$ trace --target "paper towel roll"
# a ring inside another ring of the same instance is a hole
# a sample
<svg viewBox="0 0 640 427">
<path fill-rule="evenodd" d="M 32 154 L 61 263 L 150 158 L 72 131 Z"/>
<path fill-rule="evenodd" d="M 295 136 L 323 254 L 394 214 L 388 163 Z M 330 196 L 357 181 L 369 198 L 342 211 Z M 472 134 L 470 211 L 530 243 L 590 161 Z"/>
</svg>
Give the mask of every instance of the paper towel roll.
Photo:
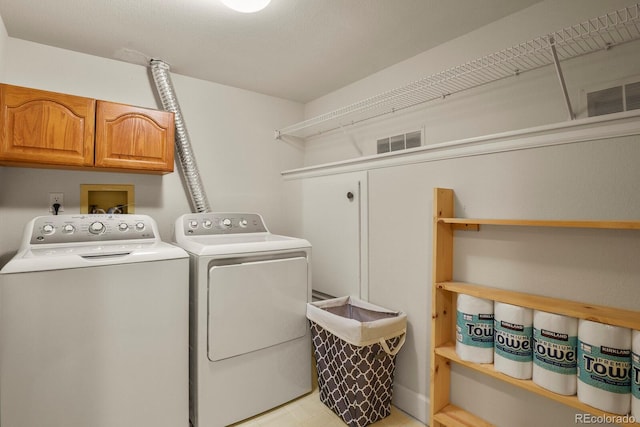
<svg viewBox="0 0 640 427">
<path fill-rule="evenodd" d="M 568 395 L 576 395 L 577 345 L 578 319 L 567 316 L 535 310 L 533 322 L 533 335 L 534 349 L 532 378 L 533 382 L 544 388 L 559 394 Z"/>
<path fill-rule="evenodd" d="M 640 421 L 640 331 L 634 331 L 632 333 L 632 369 L 631 380 L 632 394 L 631 413 L 635 418 L 636 420 Z"/>
<path fill-rule="evenodd" d="M 458 293 L 457 302 L 456 333 L 456 352 L 462 360 L 478 363 L 492 363 L 494 351 L 493 349 L 494 343 L 493 329 L 494 325 L 494 301 Z"/>
<path fill-rule="evenodd" d="M 631 329 L 619 327 L 581 319 L 579 323 L 578 336 L 578 379 L 577 388 L 578 400 L 584 403 L 599 409 L 621 415 L 628 414 L 631 408 L 631 386 L 630 382 L 631 360 Z"/>
<path fill-rule="evenodd" d="M 532 375 L 533 355 L 532 340 L 533 324 L 533 310 L 495 301 L 494 306 L 494 370 L 519 379 L 530 379 Z"/>
</svg>

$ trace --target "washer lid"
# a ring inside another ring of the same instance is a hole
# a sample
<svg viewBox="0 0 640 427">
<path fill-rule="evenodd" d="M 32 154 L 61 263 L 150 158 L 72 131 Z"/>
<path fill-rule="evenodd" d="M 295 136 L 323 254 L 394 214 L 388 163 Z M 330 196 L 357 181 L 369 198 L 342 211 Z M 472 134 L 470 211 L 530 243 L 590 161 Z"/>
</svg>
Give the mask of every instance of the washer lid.
<svg viewBox="0 0 640 427">
<path fill-rule="evenodd" d="M 176 259 L 187 258 L 188 254 L 180 248 L 165 242 L 153 242 L 149 243 L 120 243 L 97 245 L 50 245 L 46 247 L 30 248 L 20 251 L 0 270 L 0 274 L 20 273 L 69 269 L 111 265 L 115 265 Z"/>
</svg>

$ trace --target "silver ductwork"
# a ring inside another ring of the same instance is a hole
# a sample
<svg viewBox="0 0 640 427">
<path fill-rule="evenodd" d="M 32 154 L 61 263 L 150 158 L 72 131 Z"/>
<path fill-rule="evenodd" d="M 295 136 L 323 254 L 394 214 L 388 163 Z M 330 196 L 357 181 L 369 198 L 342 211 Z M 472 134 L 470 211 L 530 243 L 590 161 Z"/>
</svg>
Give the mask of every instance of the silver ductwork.
<svg viewBox="0 0 640 427">
<path fill-rule="evenodd" d="M 190 196 L 192 208 L 196 212 L 210 212 L 211 210 L 205 193 L 188 134 L 171 80 L 169 70 L 169 65 L 161 60 L 153 59 L 149 62 L 154 82 L 159 95 L 163 108 L 167 111 L 173 112 L 175 116 L 175 136 L 176 152 L 178 157 L 180 168 Z"/>
</svg>

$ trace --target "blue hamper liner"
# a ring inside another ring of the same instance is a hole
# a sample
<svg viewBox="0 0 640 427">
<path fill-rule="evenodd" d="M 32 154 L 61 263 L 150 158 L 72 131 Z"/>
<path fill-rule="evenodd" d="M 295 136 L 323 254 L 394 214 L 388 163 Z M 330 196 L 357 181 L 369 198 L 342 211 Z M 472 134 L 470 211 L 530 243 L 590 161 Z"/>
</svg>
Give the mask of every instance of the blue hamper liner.
<svg viewBox="0 0 640 427">
<path fill-rule="evenodd" d="M 406 313 L 391 311 L 352 297 L 343 297 L 307 304 L 307 317 L 310 322 L 317 371 L 320 400 L 342 419 L 349 427 L 363 427 L 390 415 L 396 355 L 404 344 L 406 336 Z"/>
</svg>

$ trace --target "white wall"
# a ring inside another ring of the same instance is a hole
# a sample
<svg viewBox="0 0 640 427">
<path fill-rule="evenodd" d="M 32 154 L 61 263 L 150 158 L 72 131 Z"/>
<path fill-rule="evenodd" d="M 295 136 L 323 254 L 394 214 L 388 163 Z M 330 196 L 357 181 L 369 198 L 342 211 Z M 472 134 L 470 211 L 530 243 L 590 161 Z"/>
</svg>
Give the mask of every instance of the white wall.
<svg viewBox="0 0 640 427">
<path fill-rule="evenodd" d="M 640 197 L 637 191 L 640 174 L 635 164 L 640 157 L 638 135 L 558 146 L 396 166 L 372 165 L 369 174 L 369 296 L 372 303 L 407 312 L 409 321 L 408 339 L 397 360 L 394 403 L 424 421 L 428 409 L 430 297 L 432 248 L 432 187 L 439 186 L 456 190 L 456 210 L 460 216 L 589 219 L 640 219 Z M 640 300 L 636 288 L 640 271 L 631 258 L 640 249 L 637 232 L 574 232 L 529 230 L 503 233 L 487 230 L 481 235 L 464 235 L 458 246 L 455 279 L 637 310 Z M 424 127 L 427 144 L 449 141 L 566 121 L 567 114 L 554 68 L 548 67 L 431 103 L 414 110 L 348 129 L 349 134 L 360 144 L 365 156 L 375 153 L 375 139 Z M 548 0 L 382 71 L 304 106 L 307 119 L 499 50 L 628 5 L 630 1 L 569 0 L 560 2 Z M 536 425 L 565 426 L 573 423 L 576 411 L 455 367 L 452 401 L 475 411 L 497 425 L 526 427 Z M 640 75 L 639 41 L 562 64 L 574 110 L 584 117 L 581 90 L 600 83 Z M 360 156 L 342 132 L 307 138 L 305 166 L 354 160 Z M 346 172 L 345 165 L 335 166 L 336 171 Z M 330 168 L 319 173 L 332 173 Z"/>
<path fill-rule="evenodd" d="M 640 171 L 634 166 L 640 156 L 640 135 L 614 139 L 410 165 L 376 169 L 369 172 L 370 300 L 374 303 L 406 311 L 409 319 L 409 338 L 398 358 L 396 382 L 400 387 L 428 394 L 429 358 L 430 291 L 432 250 L 432 192 L 434 187 L 454 188 L 456 196 L 456 211 L 459 216 L 488 218 L 635 219 L 640 218 L 640 198 L 636 188 L 640 178 Z M 583 302 L 632 309 L 640 306 L 637 284 L 640 268 L 634 258 L 640 251 L 640 236 L 639 232 L 525 229 L 483 227 L 480 232 L 457 233 L 454 279 Z M 540 425 L 561 427 L 573 423 L 574 410 L 529 397 L 511 387 L 456 369 L 452 399 L 464 407 L 471 408 L 496 425 L 527 427 Z M 396 404 L 411 411 L 413 402 L 407 399 Z M 518 418 L 523 413 L 536 414 L 525 420 Z M 390 227 L 390 218 L 396 226 Z"/>
<path fill-rule="evenodd" d="M 5 25 L 1 15 L 0 18 L 0 72 L 0 81 L 3 77 L 3 73 L 5 60 L 2 60 L 4 57 L 5 46 L 7 42 L 8 37 Z"/>
<path fill-rule="evenodd" d="M 300 149 L 273 139 L 273 130 L 282 124 L 301 120 L 303 108 L 300 104 L 222 85 L 172 74 L 172 81 L 178 98 L 211 207 L 219 211 L 254 211 L 262 214 L 272 231 L 285 234 L 299 235 L 299 196 L 296 191 L 284 191 L 297 186 L 283 182 L 279 171 L 302 166 L 302 153 Z M 18 248 L 23 225 L 33 216 L 48 214 L 48 192 L 64 192 L 65 213 L 79 213 L 80 184 L 135 184 L 136 212 L 153 216 L 159 224 L 163 239 L 170 240 L 174 218 L 190 211 L 188 197 L 185 192 L 178 172 L 161 176 L 136 174 L 56 170 L 7 167 L 0 167 L 0 214 L 2 225 L 0 229 L 0 257 L 6 258 Z M 147 67 L 85 55 L 8 37 L 1 61 L 4 67 L 3 82 L 18 85 L 72 94 L 153 108 L 161 108 Z M 0 47 L 3 39 L 0 33 Z"/>
</svg>

